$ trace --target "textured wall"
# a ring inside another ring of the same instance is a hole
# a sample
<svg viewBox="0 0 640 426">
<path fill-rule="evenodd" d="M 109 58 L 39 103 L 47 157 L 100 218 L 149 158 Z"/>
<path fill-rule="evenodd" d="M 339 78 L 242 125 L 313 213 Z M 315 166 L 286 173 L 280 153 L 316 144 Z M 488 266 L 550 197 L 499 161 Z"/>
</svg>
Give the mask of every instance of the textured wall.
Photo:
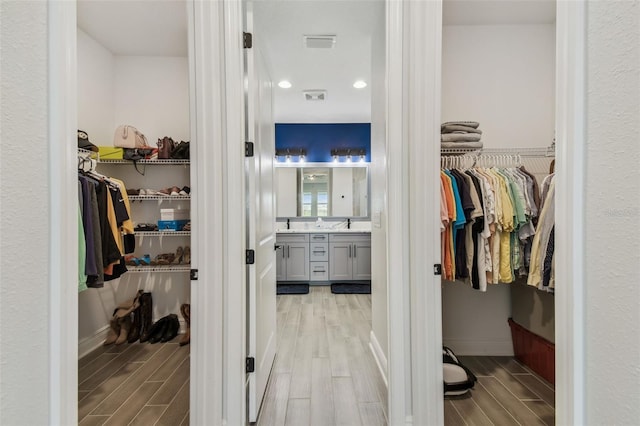
<svg viewBox="0 0 640 426">
<path fill-rule="evenodd" d="M 640 3 L 636 1 L 597 2 L 588 2 L 587 99 L 586 241 L 586 342 L 587 392 L 586 411 L 589 424 L 637 425 L 640 417 L 640 236 L 638 229 L 640 214 Z"/>
<path fill-rule="evenodd" d="M 0 339 L 0 425 L 43 425 L 48 423 L 49 331 L 48 325 L 49 227 L 48 173 L 47 46 L 47 2 L 1 1 L 0 6 L 0 88 L 1 130 L 0 159 Z"/>
</svg>

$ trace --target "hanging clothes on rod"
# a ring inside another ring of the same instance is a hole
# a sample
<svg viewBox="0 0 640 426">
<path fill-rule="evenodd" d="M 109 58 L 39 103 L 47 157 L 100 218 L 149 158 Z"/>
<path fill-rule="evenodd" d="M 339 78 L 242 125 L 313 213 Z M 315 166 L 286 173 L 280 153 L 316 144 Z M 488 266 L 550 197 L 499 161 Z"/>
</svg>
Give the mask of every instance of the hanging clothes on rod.
<svg viewBox="0 0 640 426">
<path fill-rule="evenodd" d="M 524 167 L 523 156 L 520 152 L 505 150 L 487 150 L 477 151 L 443 150 L 441 177 L 441 242 L 444 280 L 452 281 L 457 279 L 466 281 L 475 289 L 486 292 L 487 284 L 509 283 L 528 274 L 530 266 L 533 238 L 536 233 L 536 225 L 541 208 L 537 177 Z M 549 150 L 525 150 L 524 158 L 544 158 L 548 168 Z M 539 247 L 547 248 L 552 232 L 547 232 Z M 552 262 L 536 250 L 536 256 L 544 257 L 548 264 L 547 269 L 551 269 Z"/>
<path fill-rule="evenodd" d="M 79 214 L 82 219 L 79 223 L 79 233 L 84 240 L 78 242 L 80 252 L 84 254 L 84 261 L 79 272 L 79 292 L 89 287 L 98 288 L 103 287 L 104 282 L 117 278 L 127 271 L 123 256 L 127 253 L 131 253 L 135 247 L 133 232 L 133 223 L 130 219 L 130 207 L 125 187 L 123 182 L 100 174 L 95 169 L 96 163 L 95 159 L 88 157 L 86 153 L 78 152 L 78 174 Z M 80 223 L 83 227 L 80 234 Z"/>
</svg>

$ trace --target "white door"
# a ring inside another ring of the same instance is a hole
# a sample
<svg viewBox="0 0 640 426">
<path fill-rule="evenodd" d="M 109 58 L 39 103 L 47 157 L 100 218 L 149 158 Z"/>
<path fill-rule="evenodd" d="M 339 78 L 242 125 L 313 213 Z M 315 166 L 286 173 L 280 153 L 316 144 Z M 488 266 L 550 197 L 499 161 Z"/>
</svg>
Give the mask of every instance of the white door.
<svg viewBox="0 0 640 426">
<path fill-rule="evenodd" d="M 275 143 L 274 126 L 272 115 L 272 84 L 263 59 L 258 48 L 255 46 L 246 50 L 245 64 L 247 76 L 247 140 L 254 142 L 254 157 L 247 157 L 247 249 L 255 249 L 255 264 L 248 266 L 248 357 L 254 358 L 255 372 L 247 373 L 248 419 L 251 423 L 256 421 L 276 352 L 276 267 L 275 198 L 274 185 L 275 181 L 274 162 Z M 247 32 L 252 32 L 252 14 L 248 3 L 247 12 Z"/>
</svg>

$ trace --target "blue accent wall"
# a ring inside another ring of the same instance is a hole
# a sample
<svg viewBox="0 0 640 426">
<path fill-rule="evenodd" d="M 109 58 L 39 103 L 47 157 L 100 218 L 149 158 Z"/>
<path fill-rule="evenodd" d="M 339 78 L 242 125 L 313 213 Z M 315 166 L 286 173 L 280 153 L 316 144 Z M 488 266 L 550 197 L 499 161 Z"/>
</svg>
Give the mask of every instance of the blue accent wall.
<svg viewBox="0 0 640 426">
<path fill-rule="evenodd" d="M 298 148 L 304 148 L 307 153 L 306 162 L 332 162 L 331 150 L 344 148 L 357 149 L 364 149 L 366 153 L 366 161 L 370 163 L 371 147 L 371 123 L 338 123 L 332 124 L 316 123 L 275 123 L 275 141 L 276 149 Z M 359 161 L 355 157 L 352 161 Z"/>
</svg>

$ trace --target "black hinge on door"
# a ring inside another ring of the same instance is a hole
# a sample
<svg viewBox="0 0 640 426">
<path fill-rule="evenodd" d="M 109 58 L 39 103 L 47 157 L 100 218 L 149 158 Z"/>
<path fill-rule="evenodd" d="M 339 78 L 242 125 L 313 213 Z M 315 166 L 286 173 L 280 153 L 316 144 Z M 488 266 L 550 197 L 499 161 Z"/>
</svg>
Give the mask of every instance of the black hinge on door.
<svg viewBox="0 0 640 426">
<path fill-rule="evenodd" d="M 255 263 L 255 251 L 251 249 L 247 250 L 246 251 L 246 263 L 247 265 L 251 265 Z"/>
<path fill-rule="evenodd" d="M 244 32 L 243 33 L 243 47 L 246 48 L 252 48 L 252 33 Z"/>
<path fill-rule="evenodd" d="M 251 357 L 247 357 L 246 360 L 246 365 L 245 363 L 246 368 L 245 369 L 246 373 L 251 373 L 255 372 L 255 358 Z"/>
<path fill-rule="evenodd" d="M 442 275 L 442 265 L 440 264 L 434 264 L 434 275 Z"/>
<path fill-rule="evenodd" d="M 191 269 L 190 272 L 190 279 L 191 281 L 198 280 L 198 269 Z"/>
<path fill-rule="evenodd" d="M 254 155 L 254 143 L 252 142 L 245 142 L 245 157 L 253 157 Z"/>
</svg>

